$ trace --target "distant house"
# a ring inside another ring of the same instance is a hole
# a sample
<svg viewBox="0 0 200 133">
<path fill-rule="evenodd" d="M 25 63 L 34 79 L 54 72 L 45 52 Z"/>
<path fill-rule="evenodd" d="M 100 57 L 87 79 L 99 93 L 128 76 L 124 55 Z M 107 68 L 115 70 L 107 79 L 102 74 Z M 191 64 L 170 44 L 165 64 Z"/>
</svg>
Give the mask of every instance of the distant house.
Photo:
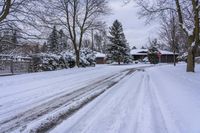
<svg viewBox="0 0 200 133">
<path fill-rule="evenodd" d="M 132 49 L 131 52 L 131 54 L 133 58 L 133 60 L 143 60 L 146 56 L 147 58 L 148 53 L 148 49 Z"/>
<path fill-rule="evenodd" d="M 159 50 L 160 54 L 160 63 L 173 63 L 174 61 L 174 53 L 169 51 L 161 50 Z M 131 49 L 131 54 L 133 58 L 133 60 L 138 60 L 142 61 L 144 58 L 148 56 L 148 49 L 133 49 L 132 51 Z M 176 58 L 177 60 L 178 55 L 179 54 L 175 53 Z"/>
<path fill-rule="evenodd" d="M 102 53 L 98 52 L 96 52 L 96 64 L 106 64 L 106 55 Z"/>
<path fill-rule="evenodd" d="M 172 52 L 161 50 L 159 50 L 160 54 L 161 54 L 160 58 L 160 62 L 163 63 L 173 63 L 174 61 L 174 53 Z M 179 60 L 177 60 L 178 54 L 178 53 L 175 53 L 176 62 L 177 61 Z"/>
</svg>

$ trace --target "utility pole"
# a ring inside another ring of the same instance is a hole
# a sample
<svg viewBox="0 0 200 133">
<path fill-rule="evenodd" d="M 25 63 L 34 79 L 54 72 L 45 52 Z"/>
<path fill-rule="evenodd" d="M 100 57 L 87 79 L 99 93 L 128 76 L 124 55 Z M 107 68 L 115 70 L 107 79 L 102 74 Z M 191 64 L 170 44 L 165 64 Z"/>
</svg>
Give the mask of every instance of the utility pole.
<svg viewBox="0 0 200 133">
<path fill-rule="evenodd" d="M 94 29 L 92 28 L 91 32 L 92 44 L 92 53 L 94 50 Z"/>
</svg>

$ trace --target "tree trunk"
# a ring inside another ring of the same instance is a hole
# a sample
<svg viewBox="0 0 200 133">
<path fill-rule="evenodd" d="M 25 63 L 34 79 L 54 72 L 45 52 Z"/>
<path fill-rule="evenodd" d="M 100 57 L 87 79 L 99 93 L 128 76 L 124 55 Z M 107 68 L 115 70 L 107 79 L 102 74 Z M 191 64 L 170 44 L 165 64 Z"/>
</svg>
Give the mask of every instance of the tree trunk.
<svg viewBox="0 0 200 133">
<path fill-rule="evenodd" d="M 120 56 L 118 59 L 118 65 L 120 65 Z"/>
<path fill-rule="evenodd" d="M 92 53 L 94 50 L 94 32 L 92 28 L 91 32 L 92 42 Z"/>
<path fill-rule="evenodd" d="M 192 0 L 193 9 L 194 15 L 194 20 L 195 26 L 194 30 L 193 35 L 192 37 L 189 37 L 189 41 L 188 41 L 190 45 L 188 46 L 190 46 L 188 50 L 187 68 L 187 72 L 195 72 L 195 57 L 198 46 L 200 40 L 199 39 L 199 10 L 198 3 L 199 5 L 199 0 Z"/>
<path fill-rule="evenodd" d="M 176 54 L 175 49 L 173 54 L 175 55 L 173 55 L 174 61 L 174 66 L 176 66 Z"/>
<path fill-rule="evenodd" d="M 194 38 L 195 40 L 194 36 L 189 36 L 188 40 L 188 44 L 189 48 L 188 49 L 187 64 L 187 70 L 185 71 L 190 72 L 194 72 L 194 60 L 193 49 L 193 45 L 192 47 L 194 40 L 195 42 Z"/>
<path fill-rule="evenodd" d="M 192 50 L 192 49 L 191 47 L 188 51 L 187 64 L 187 72 L 194 72 L 194 56 Z"/>
<path fill-rule="evenodd" d="M 78 50 L 75 51 L 76 55 L 76 63 L 77 67 L 80 67 L 80 51 Z"/>
</svg>

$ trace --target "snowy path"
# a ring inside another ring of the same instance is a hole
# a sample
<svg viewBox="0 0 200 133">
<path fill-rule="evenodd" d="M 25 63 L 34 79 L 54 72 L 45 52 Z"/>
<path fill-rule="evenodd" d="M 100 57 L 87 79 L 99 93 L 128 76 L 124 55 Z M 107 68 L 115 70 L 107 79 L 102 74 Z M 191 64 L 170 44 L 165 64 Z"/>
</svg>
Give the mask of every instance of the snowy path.
<svg viewBox="0 0 200 133">
<path fill-rule="evenodd" d="M 20 75 L 12 77 L 3 77 L 0 81 L 0 111 L 0 133 L 9 132 L 20 133 L 18 132 L 29 133 L 42 133 L 46 132 L 57 133 L 200 133 L 200 88 L 200 67 L 198 64 L 196 73 L 186 73 L 184 64 L 174 67 L 170 65 L 157 66 L 148 68 L 140 66 L 100 66 L 96 68 L 76 69 L 53 72 L 31 74 L 25 75 Z"/>
<path fill-rule="evenodd" d="M 42 119 L 46 119 L 54 113 L 73 103 L 79 102 L 84 98 L 91 100 L 103 92 L 108 88 L 115 84 L 133 70 L 129 70 L 134 66 L 121 67 L 103 66 L 99 66 L 101 67 L 93 68 L 68 70 L 63 70 L 55 72 L 32 74 L 24 75 L 20 75 L 12 77 L 3 77 L 0 83 L 1 88 L 0 89 L 2 93 L 0 95 L 0 132 L 9 132 L 14 130 L 17 128 L 22 131 L 30 122 L 32 126 L 33 125 Z M 81 102 L 90 102 L 84 100 Z M 43 124 L 43 121 L 40 123 Z M 59 116 L 59 114 L 56 115 Z"/>
<path fill-rule="evenodd" d="M 200 131 L 199 122 L 200 124 L 200 91 L 199 89 L 200 83 L 197 84 L 196 80 L 193 81 L 189 80 L 182 75 L 187 74 L 183 72 L 175 72 L 172 67 L 165 66 L 163 67 L 158 67 L 141 71 L 134 73 L 123 79 L 120 83 L 116 85 L 80 110 L 75 114 L 66 120 L 61 124 L 51 131 L 51 133 L 56 133 L 60 132 L 67 133 L 134 133 L 199 133 Z M 196 83 L 192 85 L 188 83 L 183 84 L 188 81 Z M 198 76 L 192 76 L 194 79 Z M 191 89 L 191 92 L 188 92 L 188 89 Z M 188 74 L 189 77 L 192 75 Z"/>
<path fill-rule="evenodd" d="M 75 115 L 52 131 L 55 133 L 63 130 L 63 126 L 66 130 L 62 132 L 73 133 L 114 133 L 118 132 L 131 133 L 158 133 L 162 132 L 163 133 L 167 132 L 161 111 L 156 99 L 149 85 L 149 76 L 144 72 L 138 72 L 126 78 L 119 84 L 115 86 L 105 94 L 104 94 L 98 98 L 92 103 L 80 111 Z"/>
</svg>

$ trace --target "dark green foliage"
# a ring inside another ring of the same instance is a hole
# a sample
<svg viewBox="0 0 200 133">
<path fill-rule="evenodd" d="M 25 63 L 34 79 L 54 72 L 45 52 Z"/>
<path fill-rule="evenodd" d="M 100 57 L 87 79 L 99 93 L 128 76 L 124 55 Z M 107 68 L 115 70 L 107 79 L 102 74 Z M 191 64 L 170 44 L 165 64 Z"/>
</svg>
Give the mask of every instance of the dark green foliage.
<svg viewBox="0 0 200 133">
<path fill-rule="evenodd" d="M 148 54 L 148 59 L 151 64 L 158 64 L 159 62 L 159 54 L 160 54 L 158 50 L 156 49 L 158 48 L 153 47 L 149 49 Z"/>
<path fill-rule="evenodd" d="M 59 31 L 59 38 L 58 42 L 59 40 L 58 45 L 58 52 L 62 52 L 63 50 L 67 50 L 67 37 L 64 33 L 62 29 Z"/>
<path fill-rule="evenodd" d="M 110 44 L 109 44 L 107 49 L 108 55 L 108 59 L 112 61 L 110 62 L 118 62 L 119 65 L 122 62 L 126 63 L 128 58 L 130 57 L 130 49 L 124 34 L 123 31 L 122 24 L 117 20 L 115 20 L 113 24 L 109 29 L 110 29 L 109 34 L 110 32 L 109 41 L 110 39 Z"/>
<path fill-rule="evenodd" d="M 68 39 L 66 35 L 64 33 L 62 29 L 58 31 L 57 30 L 55 26 L 54 26 L 52 31 L 50 35 L 49 36 L 48 40 L 47 41 L 48 53 L 52 53 L 57 54 L 61 53 L 63 51 L 67 50 L 68 45 L 67 44 L 67 39 Z"/>
<path fill-rule="evenodd" d="M 58 38 L 59 40 L 58 33 L 56 27 L 57 26 L 54 26 L 52 32 L 49 37 L 47 42 L 48 46 L 48 52 L 53 53 L 57 53 L 58 49 Z"/>
</svg>

